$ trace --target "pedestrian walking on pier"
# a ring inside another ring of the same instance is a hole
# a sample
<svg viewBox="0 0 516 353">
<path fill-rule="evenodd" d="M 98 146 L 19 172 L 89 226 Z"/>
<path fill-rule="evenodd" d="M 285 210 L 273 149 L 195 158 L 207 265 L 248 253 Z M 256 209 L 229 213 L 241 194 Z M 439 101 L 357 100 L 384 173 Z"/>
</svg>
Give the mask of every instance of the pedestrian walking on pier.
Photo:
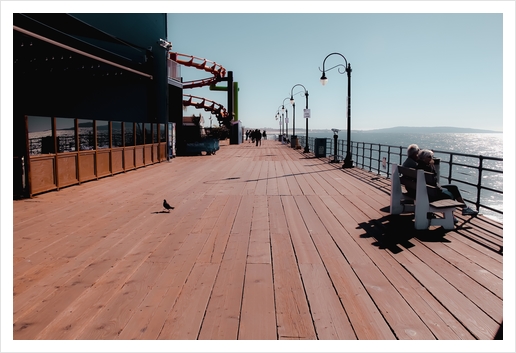
<svg viewBox="0 0 516 353">
<path fill-rule="evenodd" d="M 262 135 L 260 131 L 260 130 L 257 129 L 255 132 L 256 144 L 256 146 L 260 145 L 261 147 L 261 141 Z"/>
</svg>

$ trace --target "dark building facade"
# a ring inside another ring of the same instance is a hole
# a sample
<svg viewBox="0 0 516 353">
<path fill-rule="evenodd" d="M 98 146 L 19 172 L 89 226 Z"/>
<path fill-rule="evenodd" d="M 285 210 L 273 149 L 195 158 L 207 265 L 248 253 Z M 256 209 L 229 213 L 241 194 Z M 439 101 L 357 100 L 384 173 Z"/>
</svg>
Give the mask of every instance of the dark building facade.
<svg viewBox="0 0 516 353">
<path fill-rule="evenodd" d="M 167 57 L 167 14 L 13 14 L 13 80 L 13 109 L 14 197 L 27 196 L 115 174 L 166 160 L 168 156 L 168 130 L 170 122 L 180 122 L 182 117 L 182 85 L 179 79 L 171 79 L 171 64 Z"/>
</svg>

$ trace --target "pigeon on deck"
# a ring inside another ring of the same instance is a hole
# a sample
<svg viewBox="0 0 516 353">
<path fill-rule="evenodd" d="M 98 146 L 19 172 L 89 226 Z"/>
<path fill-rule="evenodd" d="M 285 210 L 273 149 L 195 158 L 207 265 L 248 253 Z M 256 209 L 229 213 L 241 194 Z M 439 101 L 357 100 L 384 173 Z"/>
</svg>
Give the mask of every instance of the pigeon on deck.
<svg viewBox="0 0 516 353">
<path fill-rule="evenodd" d="M 170 206 L 164 198 L 163 203 L 163 207 L 170 212 L 171 209 L 174 209 L 174 207 Z"/>
</svg>

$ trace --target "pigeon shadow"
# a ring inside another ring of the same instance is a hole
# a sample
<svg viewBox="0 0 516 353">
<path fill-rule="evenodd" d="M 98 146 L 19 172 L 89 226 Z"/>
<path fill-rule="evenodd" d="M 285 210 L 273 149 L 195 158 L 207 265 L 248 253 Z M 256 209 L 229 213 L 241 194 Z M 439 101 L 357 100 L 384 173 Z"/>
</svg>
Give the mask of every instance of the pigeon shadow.
<svg viewBox="0 0 516 353">
<path fill-rule="evenodd" d="M 151 214 L 158 214 L 163 213 L 167 214 L 171 212 L 169 211 L 161 210 L 163 211 L 159 211 L 151 212 Z"/>
</svg>

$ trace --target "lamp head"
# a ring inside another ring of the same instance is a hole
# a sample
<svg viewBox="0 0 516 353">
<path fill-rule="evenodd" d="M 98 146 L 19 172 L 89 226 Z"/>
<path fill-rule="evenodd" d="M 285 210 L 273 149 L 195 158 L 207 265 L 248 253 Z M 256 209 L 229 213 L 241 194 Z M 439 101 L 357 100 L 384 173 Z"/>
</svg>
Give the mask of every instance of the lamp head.
<svg viewBox="0 0 516 353">
<path fill-rule="evenodd" d="M 323 86 L 326 85 L 326 84 L 328 80 L 326 76 L 325 77 L 325 73 L 324 70 L 320 79 L 320 81 Z"/>
<path fill-rule="evenodd" d="M 295 99 L 294 101 L 293 95 L 291 95 L 290 100 L 291 105 L 294 105 L 295 103 Z"/>
<path fill-rule="evenodd" d="M 284 114 L 285 110 L 285 109 L 284 105 L 282 105 L 282 109 L 281 109 Z"/>
</svg>

